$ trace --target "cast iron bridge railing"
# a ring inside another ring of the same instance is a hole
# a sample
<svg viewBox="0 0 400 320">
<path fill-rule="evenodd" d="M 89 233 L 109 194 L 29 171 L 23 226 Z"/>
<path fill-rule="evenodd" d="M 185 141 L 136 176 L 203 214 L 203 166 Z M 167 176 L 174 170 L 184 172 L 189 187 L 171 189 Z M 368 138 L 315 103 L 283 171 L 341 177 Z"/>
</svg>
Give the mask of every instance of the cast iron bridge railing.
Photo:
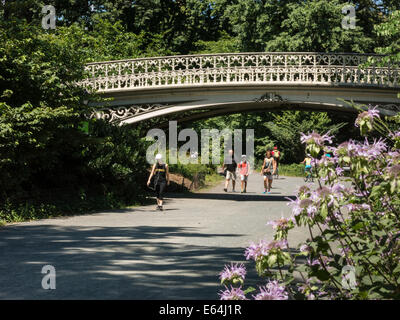
<svg viewBox="0 0 400 320">
<path fill-rule="evenodd" d="M 228 53 L 226 54 L 213 54 L 155 57 L 90 63 L 85 66 L 87 78 L 78 83 L 97 92 L 112 92 L 141 90 L 145 88 L 184 87 L 190 86 L 246 84 L 253 85 L 261 84 L 290 85 L 366 86 L 400 88 L 400 66 L 383 63 L 383 56 L 371 54 L 304 53 Z"/>
</svg>

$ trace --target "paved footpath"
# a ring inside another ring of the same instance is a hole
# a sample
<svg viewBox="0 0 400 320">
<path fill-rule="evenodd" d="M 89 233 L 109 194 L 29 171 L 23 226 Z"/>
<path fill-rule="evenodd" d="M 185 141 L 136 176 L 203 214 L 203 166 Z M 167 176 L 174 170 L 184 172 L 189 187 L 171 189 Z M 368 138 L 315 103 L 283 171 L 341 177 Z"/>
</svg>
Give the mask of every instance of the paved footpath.
<svg viewBox="0 0 400 320">
<path fill-rule="evenodd" d="M 274 182 L 271 195 L 263 195 L 262 178 L 258 173 L 250 176 L 247 194 L 224 192 L 222 184 L 209 190 L 193 194 L 167 194 L 164 212 L 155 211 L 153 205 L 109 212 L 51 219 L 9 225 L 0 229 L 0 299 L 218 299 L 219 284 L 218 275 L 226 262 L 244 262 L 249 270 L 249 284 L 255 285 L 257 280 L 253 263 L 245 261 L 244 250 L 253 241 L 263 239 L 272 240 L 273 234 L 272 226 L 266 226 L 267 221 L 291 215 L 285 197 L 294 195 L 294 190 L 305 182 L 300 178 L 282 177 Z M 56 290 L 42 290 L 42 267 L 49 264 L 56 268 Z M 294 230 L 289 238 L 289 244 L 294 247 L 307 236 L 305 230 Z"/>
</svg>

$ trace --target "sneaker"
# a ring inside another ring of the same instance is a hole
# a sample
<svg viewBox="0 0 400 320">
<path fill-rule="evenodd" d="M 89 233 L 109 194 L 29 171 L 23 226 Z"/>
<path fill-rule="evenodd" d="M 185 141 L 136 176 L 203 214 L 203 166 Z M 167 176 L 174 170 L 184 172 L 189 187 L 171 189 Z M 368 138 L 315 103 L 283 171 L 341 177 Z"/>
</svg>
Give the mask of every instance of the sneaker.
<svg viewBox="0 0 400 320">
<path fill-rule="evenodd" d="M 266 191 L 264 191 L 263 194 L 266 194 Z"/>
<path fill-rule="evenodd" d="M 222 189 L 226 192 L 227 192 L 227 188 Z"/>
<path fill-rule="evenodd" d="M 163 206 L 159 206 L 159 210 L 162 211 L 163 211 Z"/>
<path fill-rule="evenodd" d="M 267 194 L 271 194 L 270 190 L 269 192 L 268 190 Z"/>
</svg>

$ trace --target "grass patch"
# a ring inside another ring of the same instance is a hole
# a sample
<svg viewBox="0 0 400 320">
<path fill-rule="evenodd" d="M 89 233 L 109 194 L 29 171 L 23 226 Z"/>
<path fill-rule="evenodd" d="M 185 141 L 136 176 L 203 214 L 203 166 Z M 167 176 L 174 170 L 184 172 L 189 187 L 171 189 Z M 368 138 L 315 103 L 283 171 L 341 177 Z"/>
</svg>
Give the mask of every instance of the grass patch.
<svg viewBox="0 0 400 320">
<path fill-rule="evenodd" d="M 199 189 L 201 190 L 205 190 L 213 187 L 224 181 L 224 176 L 220 175 L 221 174 L 213 173 L 215 174 L 210 174 L 205 176 L 205 178 L 204 185 Z"/>
<path fill-rule="evenodd" d="M 127 198 L 118 196 L 111 192 L 104 194 L 94 194 L 83 197 L 76 194 L 66 193 L 57 194 L 57 196 L 45 199 L 40 197 L 28 198 L 24 201 L 12 199 L 7 199 L 0 207 L 0 226 L 8 223 L 28 221 L 42 219 L 53 218 L 63 216 L 70 216 L 94 213 L 105 210 L 122 209 L 139 205 L 147 201 L 145 196 Z"/>
<path fill-rule="evenodd" d="M 279 164 L 279 175 L 282 176 L 300 177 L 304 177 L 304 171 L 305 167 L 304 164 L 299 164 L 295 163 L 291 164 L 281 164 L 283 163 Z M 261 165 L 260 165 L 255 172 L 260 172 L 261 170 Z"/>
<path fill-rule="evenodd" d="M 303 164 L 299 164 L 293 163 L 295 164 L 279 164 L 279 175 L 286 176 L 299 177 L 303 177 L 304 175 L 304 166 Z"/>
</svg>

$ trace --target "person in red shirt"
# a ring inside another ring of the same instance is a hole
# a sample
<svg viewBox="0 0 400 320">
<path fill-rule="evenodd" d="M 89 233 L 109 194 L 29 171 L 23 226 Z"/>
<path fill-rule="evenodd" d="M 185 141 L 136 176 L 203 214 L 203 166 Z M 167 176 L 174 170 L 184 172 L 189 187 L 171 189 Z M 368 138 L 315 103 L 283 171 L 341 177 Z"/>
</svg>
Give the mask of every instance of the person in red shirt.
<svg viewBox="0 0 400 320">
<path fill-rule="evenodd" d="M 248 177 L 249 173 L 249 163 L 246 159 L 246 155 L 242 155 L 241 161 L 238 166 L 240 176 L 241 180 L 241 193 L 246 193 Z"/>
</svg>

